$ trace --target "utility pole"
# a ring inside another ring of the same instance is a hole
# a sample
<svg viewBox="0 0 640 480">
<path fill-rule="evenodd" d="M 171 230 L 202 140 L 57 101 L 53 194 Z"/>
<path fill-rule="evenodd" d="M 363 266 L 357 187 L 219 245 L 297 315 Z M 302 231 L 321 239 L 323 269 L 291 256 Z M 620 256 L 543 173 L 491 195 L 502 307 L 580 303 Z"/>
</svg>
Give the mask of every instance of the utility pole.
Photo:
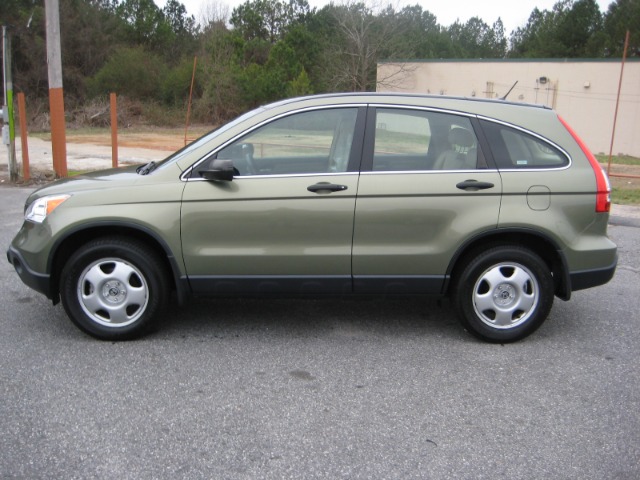
<svg viewBox="0 0 640 480">
<path fill-rule="evenodd" d="M 66 143 L 66 138 L 62 70 L 60 33 L 59 0 L 45 0 L 46 30 L 46 35 L 50 112 L 53 163 L 54 171 L 58 177 L 67 177 Z"/>
<path fill-rule="evenodd" d="M 11 70 L 11 44 L 7 26 L 2 25 L 3 65 L 4 91 L 4 101 L 2 111 L 4 122 L 2 129 L 2 143 L 7 145 L 8 151 L 8 166 L 10 181 L 15 183 L 18 179 L 18 171 L 16 159 L 15 138 L 15 131 L 13 97 L 13 90 Z"/>
</svg>

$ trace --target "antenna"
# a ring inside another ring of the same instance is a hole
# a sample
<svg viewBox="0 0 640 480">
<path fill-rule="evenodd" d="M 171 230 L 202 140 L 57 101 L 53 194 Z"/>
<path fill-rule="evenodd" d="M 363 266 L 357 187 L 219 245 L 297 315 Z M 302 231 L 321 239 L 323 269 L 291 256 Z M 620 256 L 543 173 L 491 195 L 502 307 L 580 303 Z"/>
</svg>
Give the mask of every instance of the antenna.
<svg viewBox="0 0 640 480">
<path fill-rule="evenodd" d="M 509 90 L 501 99 L 502 100 L 506 100 L 507 97 L 515 87 L 517 85 L 518 81 L 516 81 Z"/>
</svg>

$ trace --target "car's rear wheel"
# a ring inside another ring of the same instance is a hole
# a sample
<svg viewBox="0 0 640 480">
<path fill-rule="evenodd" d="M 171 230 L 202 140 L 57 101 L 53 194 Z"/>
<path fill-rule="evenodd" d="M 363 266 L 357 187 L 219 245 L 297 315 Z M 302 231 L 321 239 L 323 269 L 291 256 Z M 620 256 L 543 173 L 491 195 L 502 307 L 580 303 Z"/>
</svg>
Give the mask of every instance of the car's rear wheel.
<svg viewBox="0 0 640 480">
<path fill-rule="evenodd" d="M 543 260 L 536 254 L 528 249 L 516 246 L 500 246 L 483 251 L 471 259 L 455 280 L 452 296 L 454 307 L 463 326 L 474 335 L 486 341 L 504 343 L 520 340 L 535 331 L 546 319 L 553 304 L 554 292 L 553 278 L 549 269 Z"/>
<path fill-rule="evenodd" d="M 147 333 L 157 326 L 157 312 L 161 310 L 169 293 L 166 273 L 160 258 L 153 252 L 137 241 L 119 237 L 113 237 L 94 240 L 82 247 L 70 257 L 62 271 L 60 287 L 62 302 L 67 313 L 71 319 L 80 329 L 97 338 L 105 340 L 124 340 L 136 338 Z"/>
</svg>

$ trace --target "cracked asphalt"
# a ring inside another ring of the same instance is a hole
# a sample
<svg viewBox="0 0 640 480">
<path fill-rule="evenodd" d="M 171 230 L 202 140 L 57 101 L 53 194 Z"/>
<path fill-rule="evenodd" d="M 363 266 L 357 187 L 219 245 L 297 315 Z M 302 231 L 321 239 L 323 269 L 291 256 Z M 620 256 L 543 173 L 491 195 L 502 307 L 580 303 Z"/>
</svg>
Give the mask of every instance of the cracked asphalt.
<svg viewBox="0 0 640 480">
<path fill-rule="evenodd" d="M 195 299 L 180 308 L 174 302 L 165 314 L 162 331 L 138 341 L 119 343 L 99 342 L 79 332 L 66 317 L 63 310 L 22 284 L 6 259 L 0 269 L 0 472 L 1 478 L 228 479 L 635 479 L 640 478 L 640 240 L 638 225 L 612 220 L 610 235 L 619 246 L 620 264 L 614 279 L 606 286 L 575 293 L 570 302 L 556 300 L 549 319 L 534 335 L 519 343 L 504 346 L 479 343 L 460 328 L 448 303 L 427 299 Z M 31 189 L 0 187 L 0 243 L 6 249 L 21 223 L 24 200 Z"/>
</svg>

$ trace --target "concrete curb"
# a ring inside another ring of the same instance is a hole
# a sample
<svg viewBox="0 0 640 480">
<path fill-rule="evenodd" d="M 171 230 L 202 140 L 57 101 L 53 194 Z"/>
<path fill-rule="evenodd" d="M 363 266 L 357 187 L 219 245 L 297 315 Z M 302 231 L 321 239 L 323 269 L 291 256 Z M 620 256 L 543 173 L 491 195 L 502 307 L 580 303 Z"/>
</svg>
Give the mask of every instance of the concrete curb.
<svg viewBox="0 0 640 480">
<path fill-rule="evenodd" d="M 636 206 L 612 204 L 610 216 L 609 220 L 609 224 L 615 226 L 624 226 L 640 228 L 640 206 Z"/>
<path fill-rule="evenodd" d="M 640 206 L 623 205 L 613 204 L 611 208 L 611 216 L 623 217 L 628 218 L 634 218 L 640 220 Z"/>
</svg>

